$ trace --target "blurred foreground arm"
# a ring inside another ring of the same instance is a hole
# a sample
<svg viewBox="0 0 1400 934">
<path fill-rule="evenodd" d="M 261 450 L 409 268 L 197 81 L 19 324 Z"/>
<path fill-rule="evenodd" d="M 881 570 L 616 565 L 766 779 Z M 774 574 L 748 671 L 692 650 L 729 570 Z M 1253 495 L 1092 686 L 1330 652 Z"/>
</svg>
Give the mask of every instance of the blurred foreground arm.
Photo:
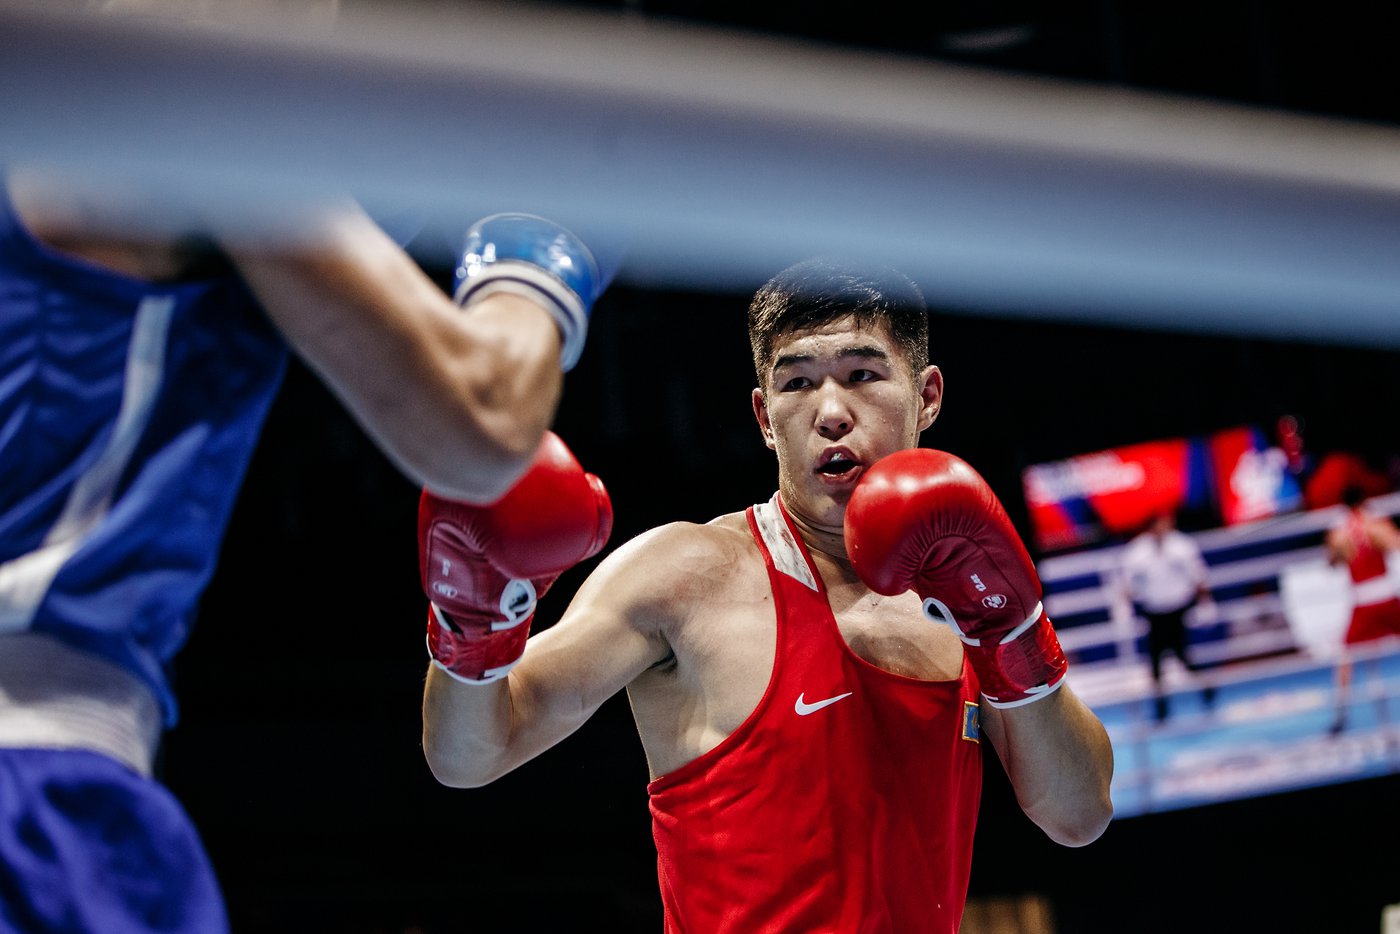
<svg viewBox="0 0 1400 934">
<path fill-rule="evenodd" d="M 324 380 L 384 452 L 416 483 L 452 498 L 486 503 L 502 495 L 524 472 L 556 412 L 565 371 L 581 350 L 599 279 L 590 251 L 569 232 L 543 219 L 501 214 L 478 223 L 467 234 L 454 302 L 360 207 L 345 202 L 301 216 L 292 236 L 232 236 L 220 240 L 265 309 L 311 369 Z"/>
</svg>

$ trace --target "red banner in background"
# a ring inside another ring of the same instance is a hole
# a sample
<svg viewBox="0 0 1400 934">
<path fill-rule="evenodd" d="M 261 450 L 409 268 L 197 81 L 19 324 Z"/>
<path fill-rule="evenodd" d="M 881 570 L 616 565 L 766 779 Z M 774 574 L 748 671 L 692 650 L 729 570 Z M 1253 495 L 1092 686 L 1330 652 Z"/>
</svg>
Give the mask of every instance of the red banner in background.
<svg viewBox="0 0 1400 934">
<path fill-rule="evenodd" d="M 1189 491 L 1189 440 L 1171 439 L 1116 448 L 1032 466 L 1023 473 L 1023 488 L 1037 543 L 1042 550 L 1055 550 L 1089 543 L 1110 535 L 1133 533 L 1161 509 L 1182 507 Z"/>
<path fill-rule="evenodd" d="M 1262 431 L 1245 425 L 1201 437 L 1166 439 L 1118 447 L 1031 466 L 1023 472 L 1023 490 L 1037 546 L 1041 551 L 1061 550 L 1134 534 L 1162 510 L 1204 509 L 1216 513 L 1221 525 L 1245 522 L 1301 507 L 1298 483 L 1289 471 L 1287 454 L 1269 445 Z"/>
</svg>

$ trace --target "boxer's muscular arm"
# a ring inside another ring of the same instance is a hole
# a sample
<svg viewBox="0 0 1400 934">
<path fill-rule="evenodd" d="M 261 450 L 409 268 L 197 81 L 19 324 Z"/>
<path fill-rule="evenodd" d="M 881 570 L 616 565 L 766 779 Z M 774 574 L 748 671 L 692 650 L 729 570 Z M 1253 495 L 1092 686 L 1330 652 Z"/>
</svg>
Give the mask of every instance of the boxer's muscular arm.
<svg viewBox="0 0 1400 934">
<path fill-rule="evenodd" d="M 311 369 L 323 379 L 380 447 L 414 482 L 455 498 L 484 502 L 501 494 L 522 473 L 554 414 L 561 393 L 560 334 L 551 316 L 538 304 L 520 295 L 499 293 L 480 300 L 466 314 L 356 205 L 317 208 L 291 239 L 226 237 L 222 243 L 266 311 Z"/>
<path fill-rule="evenodd" d="M 1035 703 L 1005 710 L 982 704 L 980 712 L 984 734 L 991 740 L 1007 773 L 1021 808 L 1051 839 L 1066 846 L 1083 846 L 1096 840 L 1106 827 L 1113 808 L 1107 794 L 1113 766 L 1113 756 L 1109 738 L 1101 722 L 1065 683 L 1057 692 Z"/>
<path fill-rule="evenodd" d="M 627 543 L 606 557 L 582 584 L 558 623 L 529 638 L 524 656 L 506 678 L 487 685 L 463 684 L 431 665 L 423 699 L 423 747 L 431 770 L 441 783 L 455 787 L 475 787 L 489 783 L 552 747 L 581 727 L 600 706 L 640 674 L 669 656 L 665 622 L 682 609 L 675 604 L 674 589 L 663 583 L 675 572 L 672 555 L 681 539 L 693 536 L 693 527 L 680 524 L 655 529 Z"/>
<path fill-rule="evenodd" d="M 21 165 L 7 169 L 4 182 L 25 224 L 48 244 L 125 274 L 150 279 L 177 277 L 183 272 L 177 246 L 193 233 L 216 242 L 234 262 L 262 305 L 310 367 L 325 381 L 390 458 L 416 483 L 464 500 L 483 501 L 501 494 L 523 472 L 555 412 L 561 387 L 561 332 L 542 305 L 518 295 L 496 293 L 474 303 L 466 315 L 354 201 L 346 200 L 244 205 L 232 213 L 196 194 Z"/>
</svg>

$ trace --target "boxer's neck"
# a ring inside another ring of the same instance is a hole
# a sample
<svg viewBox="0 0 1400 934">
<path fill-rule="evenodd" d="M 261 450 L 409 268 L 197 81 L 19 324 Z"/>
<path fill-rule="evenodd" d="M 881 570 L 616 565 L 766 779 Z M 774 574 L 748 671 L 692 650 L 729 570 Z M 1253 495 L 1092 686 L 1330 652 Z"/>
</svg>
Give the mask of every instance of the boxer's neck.
<svg viewBox="0 0 1400 934">
<path fill-rule="evenodd" d="M 843 531 L 822 528 L 808 522 L 797 512 L 789 510 L 789 515 L 795 528 L 810 551 L 823 555 L 841 564 L 849 566 L 845 544 Z"/>
</svg>

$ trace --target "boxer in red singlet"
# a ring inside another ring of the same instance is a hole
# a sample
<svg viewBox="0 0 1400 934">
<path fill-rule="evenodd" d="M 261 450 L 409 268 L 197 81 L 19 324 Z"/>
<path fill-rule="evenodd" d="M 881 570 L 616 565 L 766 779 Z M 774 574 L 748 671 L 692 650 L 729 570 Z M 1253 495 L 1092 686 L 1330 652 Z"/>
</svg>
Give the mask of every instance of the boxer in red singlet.
<svg viewBox="0 0 1400 934">
<path fill-rule="evenodd" d="M 758 292 L 750 306 L 750 334 L 758 382 L 751 399 L 762 438 L 778 459 L 778 489 L 755 506 L 699 524 L 678 521 L 646 532 L 607 555 L 584 582 L 558 623 L 526 640 L 534 586 L 589 553 L 603 501 L 586 491 L 576 464 L 550 474 L 573 492 L 514 497 L 483 514 L 425 499 L 420 556 L 428 598 L 430 663 L 424 698 L 424 751 L 435 776 L 448 786 L 473 787 L 495 781 L 578 730 L 607 699 L 626 689 L 652 777 L 649 790 L 666 932 L 956 934 L 966 898 L 985 739 L 995 748 L 1025 813 L 1058 843 L 1079 847 L 1099 837 L 1110 818 L 1111 749 L 1104 727 L 1064 681 L 1066 662 L 1044 610 L 1033 565 L 996 497 L 967 463 L 917 444 L 942 405 L 943 375 L 928 362 L 928 312 L 916 285 L 900 275 L 811 261 L 785 270 Z M 481 568 L 471 583 L 447 581 L 443 568 Z"/>
<path fill-rule="evenodd" d="M 1336 716 L 1332 726 L 1334 734 L 1344 728 L 1353 672 L 1352 646 L 1400 635 L 1400 597 L 1387 571 L 1386 555 L 1400 547 L 1400 532 L 1390 520 L 1368 512 L 1365 506 L 1366 495 L 1359 486 L 1351 485 L 1344 490 L 1343 501 L 1346 511 L 1342 520 L 1327 533 L 1326 548 L 1330 563 L 1347 567 L 1352 583 L 1353 608 L 1336 671 Z"/>
</svg>

